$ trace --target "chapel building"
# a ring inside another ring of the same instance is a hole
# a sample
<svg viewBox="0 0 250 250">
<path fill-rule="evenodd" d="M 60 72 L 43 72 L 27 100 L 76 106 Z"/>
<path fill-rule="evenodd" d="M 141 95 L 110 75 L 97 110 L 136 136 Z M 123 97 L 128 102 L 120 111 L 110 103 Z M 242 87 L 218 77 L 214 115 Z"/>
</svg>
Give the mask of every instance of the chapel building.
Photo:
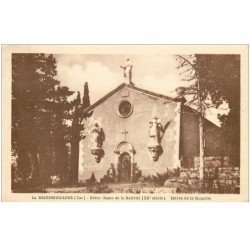
<svg viewBox="0 0 250 250">
<path fill-rule="evenodd" d="M 194 157 L 199 156 L 199 116 L 197 111 L 185 105 L 185 98 L 172 98 L 136 87 L 133 83 L 123 83 L 89 107 L 84 112 L 91 113 L 91 116 L 84 121 L 84 132 L 86 137 L 79 142 L 79 152 L 78 181 L 89 179 L 93 173 L 99 182 L 112 168 L 115 173 L 117 182 L 129 182 L 133 180 L 135 171 L 140 172 L 142 176 L 153 175 L 157 173 L 164 173 L 169 169 L 173 169 L 183 167 L 194 167 Z M 219 127 L 204 118 L 205 142 L 205 156 L 221 156 L 222 150 L 222 145 L 219 140 Z"/>
</svg>

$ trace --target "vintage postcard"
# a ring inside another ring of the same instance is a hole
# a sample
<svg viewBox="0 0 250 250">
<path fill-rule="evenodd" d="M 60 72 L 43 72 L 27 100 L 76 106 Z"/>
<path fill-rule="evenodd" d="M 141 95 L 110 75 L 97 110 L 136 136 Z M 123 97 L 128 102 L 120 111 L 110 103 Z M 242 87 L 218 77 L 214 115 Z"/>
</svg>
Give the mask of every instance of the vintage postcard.
<svg viewBox="0 0 250 250">
<path fill-rule="evenodd" d="M 208 201 L 248 201 L 248 45 L 2 45 L 2 149 L 2 201 Z"/>
</svg>

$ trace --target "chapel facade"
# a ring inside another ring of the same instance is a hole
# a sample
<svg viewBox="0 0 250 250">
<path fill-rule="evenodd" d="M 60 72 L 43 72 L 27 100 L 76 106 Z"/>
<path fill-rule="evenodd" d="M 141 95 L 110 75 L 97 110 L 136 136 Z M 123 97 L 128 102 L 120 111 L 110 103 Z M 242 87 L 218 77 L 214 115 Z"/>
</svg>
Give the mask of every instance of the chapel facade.
<svg viewBox="0 0 250 250">
<path fill-rule="evenodd" d="M 115 89 L 86 109 L 84 112 L 91 113 L 91 116 L 84 121 L 84 132 L 85 138 L 79 142 L 79 153 L 78 180 L 83 181 L 89 179 L 93 173 L 99 182 L 110 170 L 115 174 L 117 182 L 128 182 L 132 181 L 135 175 L 139 173 L 143 176 L 152 175 L 159 173 L 164 173 L 169 169 L 174 169 L 182 167 L 189 167 L 193 166 L 195 157 L 199 156 L 199 117 L 197 111 L 187 106 L 186 107 L 183 99 L 176 99 L 139 88 L 130 83 L 123 83 Z M 205 139 L 205 152 L 206 156 L 216 156 L 221 154 L 221 145 L 218 134 L 220 129 L 217 126 L 205 119 L 204 126 L 206 128 Z"/>
</svg>

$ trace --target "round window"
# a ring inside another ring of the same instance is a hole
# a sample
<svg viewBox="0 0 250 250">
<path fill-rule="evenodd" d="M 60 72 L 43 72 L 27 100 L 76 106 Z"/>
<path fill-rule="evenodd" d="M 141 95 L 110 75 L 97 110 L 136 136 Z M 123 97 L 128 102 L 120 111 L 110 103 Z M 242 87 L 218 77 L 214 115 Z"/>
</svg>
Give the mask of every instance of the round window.
<svg viewBox="0 0 250 250">
<path fill-rule="evenodd" d="M 119 104 L 118 108 L 118 112 L 120 116 L 125 118 L 131 115 L 133 109 L 132 104 L 128 101 L 123 101 Z"/>
</svg>

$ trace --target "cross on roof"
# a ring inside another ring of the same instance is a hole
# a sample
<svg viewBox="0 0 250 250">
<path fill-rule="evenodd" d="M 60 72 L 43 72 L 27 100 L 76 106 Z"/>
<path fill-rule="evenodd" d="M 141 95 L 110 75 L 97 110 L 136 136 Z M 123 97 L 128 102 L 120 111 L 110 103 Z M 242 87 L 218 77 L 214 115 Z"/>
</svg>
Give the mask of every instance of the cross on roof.
<svg viewBox="0 0 250 250">
<path fill-rule="evenodd" d="M 125 139 L 124 139 L 126 142 L 126 135 L 128 132 L 125 128 L 124 131 L 121 133 L 124 134 Z"/>
</svg>

